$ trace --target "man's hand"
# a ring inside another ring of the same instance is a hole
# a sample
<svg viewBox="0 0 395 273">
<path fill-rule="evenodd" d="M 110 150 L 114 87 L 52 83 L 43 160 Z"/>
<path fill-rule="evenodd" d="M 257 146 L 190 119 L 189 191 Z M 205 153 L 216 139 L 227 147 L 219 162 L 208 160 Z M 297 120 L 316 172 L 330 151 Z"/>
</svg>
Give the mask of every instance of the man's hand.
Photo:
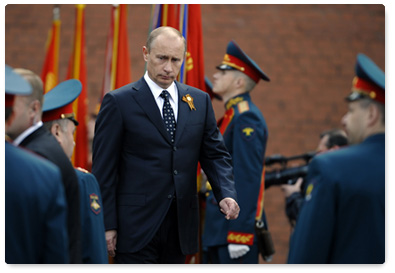
<svg viewBox="0 0 395 273">
<path fill-rule="evenodd" d="M 296 182 L 294 185 L 282 185 L 281 188 L 284 193 L 284 194 L 286 198 L 290 196 L 294 193 L 297 192 L 301 192 L 301 186 L 303 182 L 303 178 L 300 177 Z"/>
<path fill-rule="evenodd" d="M 229 244 L 228 247 L 229 254 L 231 258 L 232 259 L 236 259 L 243 256 L 250 250 L 249 246 L 240 244 Z"/>
<path fill-rule="evenodd" d="M 232 220 L 237 219 L 240 209 L 237 203 L 234 199 L 228 197 L 223 199 L 219 202 L 220 210 L 224 215 L 225 213 L 225 218 L 228 220 Z"/>
<path fill-rule="evenodd" d="M 116 244 L 117 240 L 117 231 L 115 230 L 109 230 L 105 232 L 106 244 L 107 242 L 108 255 L 112 257 L 115 257 Z"/>
</svg>

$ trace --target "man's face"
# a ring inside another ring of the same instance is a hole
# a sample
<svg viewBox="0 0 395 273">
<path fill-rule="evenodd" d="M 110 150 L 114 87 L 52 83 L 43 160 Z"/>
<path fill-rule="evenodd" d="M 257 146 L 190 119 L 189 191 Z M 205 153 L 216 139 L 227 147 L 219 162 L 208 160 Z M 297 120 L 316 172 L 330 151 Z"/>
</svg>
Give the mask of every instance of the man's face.
<svg viewBox="0 0 395 273">
<path fill-rule="evenodd" d="M 147 48 L 143 46 L 143 51 L 144 59 L 147 63 L 147 69 L 149 77 L 159 86 L 166 89 L 175 81 L 180 71 L 182 63 L 184 58 L 185 52 L 184 42 L 180 37 L 163 33 L 154 40 L 151 45 L 151 50 L 149 53 Z"/>
<path fill-rule="evenodd" d="M 75 145 L 74 138 L 74 134 L 76 127 L 74 123 L 70 120 L 67 119 L 67 123 L 66 130 L 62 130 L 62 128 L 58 131 L 58 135 L 56 136 L 55 136 L 63 149 L 67 156 L 71 159 L 74 149 Z"/>
<path fill-rule="evenodd" d="M 30 99 L 26 96 L 15 96 L 13 107 L 14 119 L 8 128 L 6 133 L 13 139 L 17 138 L 18 136 L 31 126 L 33 125 L 34 116 L 34 112 L 31 106 Z"/>
<path fill-rule="evenodd" d="M 320 140 L 316 150 L 319 154 L 320 153 L 324 152 L 328 150 L 327 144 L 329 140 L 329 135 L 324 135 Z"/>
<path fill-rule="evenodd" d="M 218 95 L 222 96 L 228 92 L 233 90 L 233 86 L 232 85 L 234 81 L 235 77 L 235 71 L 229 70 L 218 70 L 213 76 L 213 92 Z"/>
<path fill-rule="evenodd" d="M 348 138 L 349 144 L 356 144 L 360 143 L 364 140 L 366 132 L 367 127 L 368 115 L 369 112 L 367 108 L 361 107 L 361 103 L 359 101 L 349 102 L 348 111 L 342 119 L 342 123 L 345 129 Z"/>
</svg>

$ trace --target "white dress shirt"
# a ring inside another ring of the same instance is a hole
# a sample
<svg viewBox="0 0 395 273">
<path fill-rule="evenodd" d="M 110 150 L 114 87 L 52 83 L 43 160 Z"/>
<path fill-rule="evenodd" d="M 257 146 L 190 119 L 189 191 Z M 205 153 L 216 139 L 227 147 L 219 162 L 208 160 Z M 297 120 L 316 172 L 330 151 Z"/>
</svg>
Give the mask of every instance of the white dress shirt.
<svg viewBox="0 0 395 273">
<path fill-rule="evenodd" d="M 154 97 L 163 118 L 163 114 L 162 112 L 164 101 L 164 99 L 159 95 L 161 94 L 163 90 L 167 90 L 168 91 L 170 95 L 170 99 L 169 100 L 174 112 L 176 122 L 177 122 L 178 112 L 178 91 L 176 86 L 174 82 L 166 89 L 163 89 L 150 79 L 147 71 L 144 76 L 144 78 L 148 85 Z"/>
<path fill-rule="evenodd" d="M 43 123 L 44 122 L 40 121 L 38 122 L 27 129 L 16 138 L 13 142 L 13 143 L 15 146 L 19 146 L 20 144 L 24 139 L 35 131 L 43 125 Z"/>
</svg>

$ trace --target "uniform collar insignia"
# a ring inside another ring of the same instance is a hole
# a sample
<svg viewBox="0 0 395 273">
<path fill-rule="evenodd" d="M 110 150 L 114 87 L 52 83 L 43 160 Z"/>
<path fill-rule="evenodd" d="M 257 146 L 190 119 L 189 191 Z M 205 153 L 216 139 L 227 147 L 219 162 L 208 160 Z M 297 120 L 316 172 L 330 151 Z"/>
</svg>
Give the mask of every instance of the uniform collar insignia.
<svg viewBox="0 0 395 273">
<path fill-rule="evenodd" d="M 235 105 L 236 105 L 240 102 L 244 100 L 245 99 L 241 96 L 237 96 L 237 97 L 231 99 L 227 102 L 225 107 L 226 109 L 227 110 Z"/>
</svg>

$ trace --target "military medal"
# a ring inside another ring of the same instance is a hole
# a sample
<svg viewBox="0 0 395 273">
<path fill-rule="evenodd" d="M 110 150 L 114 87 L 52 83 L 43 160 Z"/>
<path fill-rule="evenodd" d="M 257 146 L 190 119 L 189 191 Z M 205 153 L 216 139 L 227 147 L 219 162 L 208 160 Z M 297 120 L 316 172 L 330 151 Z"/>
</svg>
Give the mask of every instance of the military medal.
<svg viewBox="0 0 395 273">
<path fill-rule="evenodd" d="M 184 96 L 183 96 L 182 100 L 185 102 L 187 102 L 191 110 L 196 110 L 196 109 L 193 103 L 193 98 L 188 94 Z"/>
</svg>

